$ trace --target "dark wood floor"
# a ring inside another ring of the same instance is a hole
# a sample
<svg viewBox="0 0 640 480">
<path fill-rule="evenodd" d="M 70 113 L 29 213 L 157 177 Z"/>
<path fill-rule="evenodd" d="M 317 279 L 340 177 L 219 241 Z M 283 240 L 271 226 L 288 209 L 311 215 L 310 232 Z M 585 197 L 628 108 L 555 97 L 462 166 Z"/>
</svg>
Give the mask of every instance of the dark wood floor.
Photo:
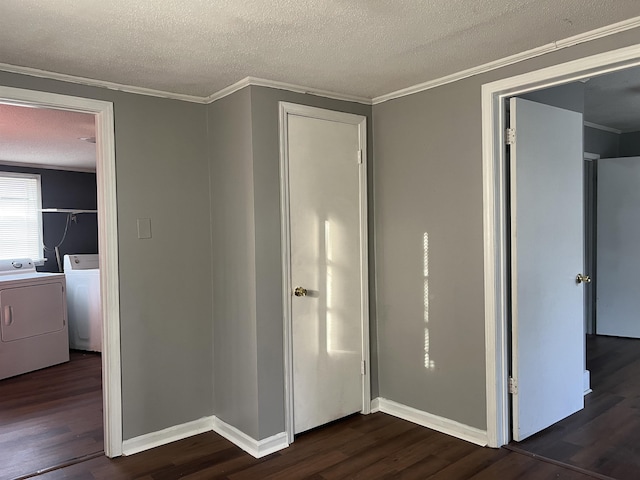
<svg viewBox="0 0 640 480">
<path fill-rule="evenodd" d="M 357 415 L 302 435 L 288 448 L 264 458 L 255 459 L 215 433 L 206 433 L 128 457 L 122 457 L 110 460 L 103 456 L 38 476 L 37 480 L 125 480 L 223 479 L 227 480 L 306 479 L 314 480 L 351 479 L 514 480 L 543 480 L 547 479 L 580 480 L 592 480 L 593 477 L 507 450 L 483 448 L 381 413 L 366 416 Z"/>
<path fill-rule="evenodd" d="M 591 384 L 593 392 L 585 397 L 585 409 L 558 423 L 546 430 L 524 441 L 513 445 L 529 452 L 622 480 L 640 479 L 640 340 L 600 336 L 589 336 L 587 340 L 587 367 L 591 372 Z"/>
<path fill-rule="evenodd" d="M 0 480 L 19 478 L 45 468 L 60 464 L 75 458 L 103 451 L 101 359 L 99 354 L 85 353 L 72 351 L 70 362 L 0 381 Z"/>
<path fill-rule="evenodd" d="M 640 479 L 640 375 L 640 340 L 599 337 L 588 340 L 588 354 L 594 392 L 587 397 L 587 409 L 516 446 L 528 450 L 528 454 L 501 449 L 482 448 L 381 413 L 364 416 L 357 415 L 299 436 L 291 447 L 262 459 L 255 459 L 215 433 L 207 433 L 134 455 L 110 460 L 102 455 L 74 464 L 32 475 L 39 480 L 123 480 L 222 479 L 226 480 L 261 479 L 392 479 L 473 480 L 548 479 L 585 480 L 596 478 Z M 0 382 L 0 480 L 13 479 L 102 449 L 102 431 L 99 356 L 75 354 L 72 362 L 55 368 L 62 370 L 54 382 L 48 369 Z M 100 411 L 93 426 L 89 426 L 86 420 L 89 411 Z M 551 463 L 554 461 L 575 465 L 574 469 Z M 590 475 L 581 468 L 597 472 Z"/>
</svg>

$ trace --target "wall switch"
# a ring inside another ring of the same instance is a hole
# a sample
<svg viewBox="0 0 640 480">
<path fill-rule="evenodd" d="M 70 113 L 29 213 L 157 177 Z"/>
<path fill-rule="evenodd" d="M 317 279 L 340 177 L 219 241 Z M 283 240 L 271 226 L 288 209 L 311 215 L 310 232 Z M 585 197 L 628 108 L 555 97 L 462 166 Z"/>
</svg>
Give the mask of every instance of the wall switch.
<svg viewBox="0 0 640 480">
<path fill-rule="evenodd" d="M 138 218 L 137 221 L 138 239 L 147 239 L 152 238 L 151 227 L 151 222 L 150 218 Z"/>
</svg>

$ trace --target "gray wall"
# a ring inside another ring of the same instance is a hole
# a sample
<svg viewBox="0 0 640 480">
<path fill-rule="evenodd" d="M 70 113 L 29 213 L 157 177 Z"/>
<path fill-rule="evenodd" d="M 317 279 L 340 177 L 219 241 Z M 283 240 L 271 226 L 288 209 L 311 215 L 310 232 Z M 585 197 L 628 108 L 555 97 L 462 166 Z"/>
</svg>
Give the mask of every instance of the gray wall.
<svg viewBox="0 0 640 480">
<path fill-rule="evenodd" d="M 620 145 L 619 156 L 624 157 L 632 156 L 636 156 L 640 155 L 640 132 L 631 132 L 627 133 L 623 133 L 620 137 Z M 614 157 L 613 155 L 610 157 Z"/>
<path fill-rule="evenodd" d="M 212 293 L 214 334 L 214 411 L 219 418 L 254 438 L 258 438 L 258 394 L 256 308 L 256 229 L 255 225 L 253 156 L 252 143 L 250 90 L 245 88 L 208 106 L 209 162 L 211 185 L 211 210 L 213 285 Z"/>
<path fill-rule="evenodd" d="M 212 414 L 211 274 L 210 265 L 209 193 L 206 144 L 206 107 L 200 105 L 0 72 L 0 85 L 58 93 L 113 102 L 115 115 L 116 158 L 122 359 L 123 435 L 126 439 Z M 153 239 L 137 240 L 136 219 L 140 217 L 151 217 Z"/>
<path fill-rule="evenodd" d="M 637 43 L 638 30 L 634 30 L 555 52 L 514 65 L 374 106 L 373 112 L 374 122 L 378 312 L 378 347 L 380 396 L 481 429 L 486 428 L 482 196 L 481 85 L 488 82 L 620 47 Z M 435 363 L 432 369 L 425 368 L 423 260 L 423 235 L 426 231 L 429 235 L 429 358 Z"/>
</svg>

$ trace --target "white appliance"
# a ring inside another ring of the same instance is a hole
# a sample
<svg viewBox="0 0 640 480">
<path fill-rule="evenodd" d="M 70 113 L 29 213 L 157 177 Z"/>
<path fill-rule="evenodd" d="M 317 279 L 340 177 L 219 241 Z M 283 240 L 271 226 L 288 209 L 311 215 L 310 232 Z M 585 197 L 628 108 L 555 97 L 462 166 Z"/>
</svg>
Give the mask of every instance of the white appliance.
<svg viewBox="0 0 640 480">
<path fill-rule="evenodd" d="M 65 276 L 61 273 L 38 273 L 31 259 L 15 259 L 13 260 L 0 260 L 0 379 L 6 378 L 69 361 L 67 311 L 65 293 Z"/>
<path fill-rule="evenodd" d="M 99 254 L 64 255 L 64 269 L 67 285 L 67 298 L 69 322 L 69 340 L 70 348 L 80 350 L 102 352 L 102 323 L 100 285 Z"/>
</svg>

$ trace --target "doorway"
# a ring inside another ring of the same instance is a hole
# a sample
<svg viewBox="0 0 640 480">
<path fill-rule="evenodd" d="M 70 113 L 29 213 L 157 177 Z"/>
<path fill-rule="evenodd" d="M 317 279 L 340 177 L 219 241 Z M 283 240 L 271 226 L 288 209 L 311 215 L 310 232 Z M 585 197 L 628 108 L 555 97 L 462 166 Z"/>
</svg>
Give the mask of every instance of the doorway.
<svg viewBox="0 0 640 480">
<path fill-rule="evenodd" d="M 576 359 L 573 377 L 565 372 L 561 376 L 564 388 L 571 383 L 568 378 L 575 378 L 570 394 L 563 393 L 561 388 L 546 389 L 556 403 L 567 403 L 570 396 L 579 401 L 584 388 L 584 409 L 570 416 L 571 410 L 546 424 L 547 428 L 534 430 L 529 438 L 518 438 L 514 423 L 514 442 L 507 447 L 522 453 L 544 457 L 578 468 L 617 478 L 636 478 L 640 465 L 634 445 L 640 431 L 637 415 L 638 367 L 637 356 L 640 340 L 635 319 L 637 296 L 633 280 L 637 271 L 637 229 L 640 204 L 637 192 L 640 184 L 640 146 L 637 142 L 640 120 L 637 115 L 635 88 L 640 84 L 640 68 L 628 69 L 533 92 L 523 97 L 539 102 L 538 109 L 556 110 L 560 107 L 574 110 L 573 116 L 585 114 L 573 127 L 565 120 L 554 126 L 561 136 L 553 141 L 545 141 L 538 135 L 536 141 L 553 150 L 564 142 L 596 153 L 584 153 L 584 168 L 579 167 L 580 148 L 573 153 L 574 170 L 556 190 L 562 193 L 572 191 L 571 197 L 544 211 L 544 219 L 553 218 L 584 193 L 584 215 L 578 203 L 574 205 L 574 223 L 584 216 L 585 272 L 593 281 L 573 286 L 576 293 L 592 293 L 597 279 L 600 286 L 596 295 L 585 299 L 584 329 L 580 324 L 580 306 L 575 304 L 569 311 L 576 316 L 572 327 L 562 340 L 562 350 L 556 362 L 548 363 L 550 342 L 534 350 L 537 355 L 536 370 L 546 377 L 567 366 L 571 342 L 581 347 L 583 332 L 586 332 L 586 374 L 591 371 L 591 383 L 586 375 L 584 384 L 580 385 L 581 363 Z M 536 191 L 539 195 L 559 177 L 570 161 L 569 154 L 554 159 L 543 186 Z M 562 254 L 563 261 L 578 253 L 582 242 L 575 235 L 569 251 Z M 554 248 L 537 254 L 537 263 L 543 264 L 560 249 Z M 559 280 L 548 268 L 543 275 L 545 286 Z M 540 418 L 550 410 L 539 403 L 530 412 Z M 563 222 L 562 229 L 555 232 L 557 237 L 567 238 L 571 223 Z M 551 296 L 547 295 L 535 310 L 542 313 L 549 305 Z M 576 270 L 582 267 L 579 257 L 574 257 L 573 265 Z M 562 317 L 551 322 L 554 327 L 567 319 Z M 527 133 L 520 135 L 515 135 L 526 143 Z M 512 395 L 515 408 L 518 396 L 517 392 Z M 578 135 L 571 141 L 571 131 L 577 131 Z M 534 332 L 529 335 L 530 340 L 540 334 Z M 511 145 L 509 149 L 519 151 L 517 146 Z"/>
<path fill-rule="evenodd" d="M 100 296 L 102 300 L 102 328 L 103 350 L 101 363 L 103 391 L 102 399 L 104 434 L 104 451 L 107 456 L 114 457 L 122 454 L 122 425 L 120 345 L 119 291 L 118 268 L 116 183 L 115 170 L 115 150 L 113 104 L 108 102 L 49 93 L 0 86 L 0 103 L 33 108 L 44 108 L 84 113 L 93 115 L 95 120 L 96 142 L 96 170 L 98 221 L 98 248 L 100 252 Z"/>
<path fill-rule="evenodd" d="M 357 412 L 370 413 L 367 257 L 366 134 L 366 121 L 365 117 L 282 102 L 280 106 L 281 190 L 282 219 L 283 299 L 285 323 L 285 413 L 288 441 L 293 443 L 294 435 Z"/>
<path fill-rule="evenodd" d="M 485 246 L 485 311 L 487 366 L 488 445 L 496 447 L 506 444 L 510 438 L 510 399 L 508 391 L 509 362 L 508 327 L 508 287 L 506 235 L 507 229 L 505 180 L 505 133 L 506 121 L 504 111 L 504 104 L 507 98 L 533 91 L 632 67 L 640 64 L 640 46 L 633 46 L 506 79 L 484 85 L 482 91 L 483 125 L 484 214 Z"/>
</svg>

